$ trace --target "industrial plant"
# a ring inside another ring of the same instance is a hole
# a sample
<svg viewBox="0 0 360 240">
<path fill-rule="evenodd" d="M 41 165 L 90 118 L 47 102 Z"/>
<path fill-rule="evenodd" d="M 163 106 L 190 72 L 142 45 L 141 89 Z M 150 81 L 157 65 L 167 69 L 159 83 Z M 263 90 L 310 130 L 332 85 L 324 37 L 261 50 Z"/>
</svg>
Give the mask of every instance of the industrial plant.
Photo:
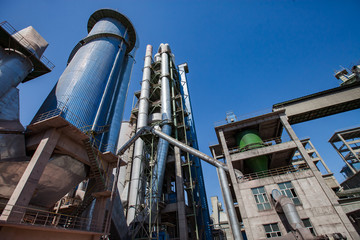
<svg viewBox="0 0 360 240">
<path fill-rule="evenodd" d="M 360 157 L 360 127 L 335 132 L 329 141 L 345 164 L 341 172 L 347 179 L 339 184 L 326 163 L 309 138 L 299 139 L 294 130 L 293 125 L 360 108 L 360 65 L 355 65 L 349 74 L 345 69 L 334 76 L 342 81 L 341 86 L 273 105 L 271 112 L 240 120 L 233 112 L 226 113 L 226 121 L 214 126 L 218 143 L 209 146 L 212 157 L 200 151 L 197 136 L 188 80 L 189 65 L 175 62 L 176 49 L 164 42 L 157 46 L 147 45 L 143 63 L 143 69 L 140 90 L 127 95 L 139 40 L 135 27 L 125 15 L 110 9 L 99 9 L 90 16 L 87 27 L 88 35 L 79 41 L 70 54 L 64 71 L 27 127 L 20 124 L 19 84 L 27 82 L 52 71 L 54 64 L 43 55 L 48 45 L 47 41 L 31 26 L 18 31 L 6 21 L 0 25 L 0 239 L 109 239 L 113 240 L 134 239 L 175 239 L 218 240 L 223 239 L 250 240 L 267 239 L 360 239 L 360 187 L 359 183 Z M 212 215 L 209 208 L 202 165 L 203 160 L 216 168 L 224 205 L 215 196 L 211 196 Z M 126 99 L 133 96 L 134 100 L 130 116 L 124 116 Z"/>
</svg>

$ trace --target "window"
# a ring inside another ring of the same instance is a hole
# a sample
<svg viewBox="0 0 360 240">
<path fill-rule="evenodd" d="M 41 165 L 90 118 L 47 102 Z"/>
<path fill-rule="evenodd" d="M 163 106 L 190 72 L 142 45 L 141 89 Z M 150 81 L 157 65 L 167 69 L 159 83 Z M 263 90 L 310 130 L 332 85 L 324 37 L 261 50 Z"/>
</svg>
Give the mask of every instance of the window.
<svg viewBox="0 0 360 240">
<path fill-rule="evenodd" d="M 264 188 L 265 187 L 259 187 L 257 188 L 253 188 L 251 189 L 255 199 L 257 206 L 258 210 L 261 211 L 267 210 L 271 209 L 271 205 L 270 204 Z"/>
<path fill-rule="evenodd" d="M 282 194 L 289 197 L 293 202 L 296 205 L 300 205 L 301 203 L 292 184 L 291 182 L 286 182 L 278 184 L 278 185 Z"/>
<path fill-rule="evenodd" d="M 273 224 L 269 224 L 263 225 L 265 230 L 266 236 L 268 238 L 270 238 L 282 236 L 277 223 L 271 223 Z"/>
<path fill-rule="evenodd" d="M 302 221 L 305 227 L 309 229 L 313 236 L 317 236 L 316 235 L 315 231 L 310 221 L 310 219 L 302 219 Z"/>
</svg>

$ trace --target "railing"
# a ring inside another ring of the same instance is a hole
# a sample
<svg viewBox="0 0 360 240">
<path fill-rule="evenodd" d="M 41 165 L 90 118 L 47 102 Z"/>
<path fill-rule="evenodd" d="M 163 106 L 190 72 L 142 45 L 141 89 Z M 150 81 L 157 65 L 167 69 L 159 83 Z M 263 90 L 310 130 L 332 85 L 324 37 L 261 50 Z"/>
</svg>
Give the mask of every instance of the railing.
<svg viewBox="0 0 360 240">
<path fill-rule="evenodd" d="M 59 116 L 65 119 L 66 116 L 66 120 L 76 127 L 81 131 L 88 135 L 91 131 L 91 125 L 89 125 L 84 122 L 76 115 L 70 111 L 69 112 L 68 108 L 65 103 L 61 102 L 58 102 L 57 108 L 44 113 L 40 114 L 34 118 L 34 120 L 30 123 L 32 124 L 39 123 L 37 122 L 43 121 L 50 118 Z"/>
<path fill-rule="evenodd" d="M 292 173 L 299 172 L 310 169 L 307 164 L 300 164 L 298 165 L 290 165 L 283 167 L 272 169 L 267 170 L 248 174 L 244 174 L 243 178 L 241 179 L 244 181 L 249 181 L 264 178 L 268 177 L 281 175 L 288 174 Z"/>
<path fill-rule="evenodd" d="M 0 27 L 1 27 L 15 39 L 23 46 L 29 51 L 33 54 L 35 54 L 35 51 L 36 47 L 35 47 L 30 43 L 15 29 L 6 21 L 0 23 Z M 40 57 L 40 61 L 51 70 L 55 67 L 55 65 L 43 55 Z"/>
<path fill-rule="evenodd" d="M 90 218 L 84 218 L 53 212 L 40 210 L 32 208 L 27 208 L 18 206 L 14 206 L 13 213 L 22 213 L 22 218 L 16 223 L 31 225 L 51 227 L 57 228 L 70 229 L 82 230 L 98 232 L 104 232 L 105 221 L 102 223 L 96 223 Z M 0 206 L 5 207 L 5 204 L 2 203 Z"/>
<path fill-rule="evenodd" d="M 92 137 L 91 140 L 92 146 L 98 149 L 103 152 L 104 151 L 107 149 L 111 149 L 115 150 L 115 145 L 113 144 L 107 144 L 101 143 L 101 141 L 100 140 L 95 138 L 96 137 Z"/>
<path fill-rule="evenodd" d="M 61 102 L 58 102 L 58 104 L 57 108 L 41 114 L 35 117 L 31 124 L 34 124 L 48 119 L 54 117 L 61 117 L 65 119 L 77 128 L 82 132 L 87 135 L 91 138 L 91 142 L 93 146 L 101 151 L 105 150 L 106 149 L 115 149 L 115 145 L 111 144 L 101 144 L 100 140 L 96 139 L 95 137 L 96 133 L 102 133 L 108 130 L 109 126 L 108 125 L 102 126 L 97 126 L 95 132 L 92 131 L 92 125 L 89 125 L 84 122 L 75 114 L 69 110 L 65 103 Z"/>
<path fill-rule="evenodd" d="M 248 114 L 238 115 L 240 116 L 235 115 L 237 120 L 238 121 L 239 121 L 254 117 L 268 113 L 270 113 L 272 112 L 272 108 L 268 108 L 260 110 L 254 112 L 246 113 Z M 223 125 L 230 123 L 225 119 L 226 120 L 221 120 L 214 122 L 214 127 L 215 127 Z"/>
</svg>

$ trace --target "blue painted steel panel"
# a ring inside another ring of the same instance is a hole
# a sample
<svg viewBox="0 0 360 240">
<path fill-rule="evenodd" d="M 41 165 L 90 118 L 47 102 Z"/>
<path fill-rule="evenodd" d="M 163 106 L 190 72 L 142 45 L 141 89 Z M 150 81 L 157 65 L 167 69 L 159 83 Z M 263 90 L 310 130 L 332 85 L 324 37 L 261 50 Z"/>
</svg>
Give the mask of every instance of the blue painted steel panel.
<svg viewBox="0 0 360 240">
<path fill-rule="evenodd" d="M 127 55 L 123 64 L 122 71 L 118 77 L 123 80 L 118 82 L 118 86 L 116 86 L 116 91 L 113 96 L 112 104 L 111 109 L 108 113 L 106 119 L 106 124 L 111 123 L 109 127 L 109 131 L 104 134 L 101 141 L 103 146 L 102 151 L 107 152 L 105 151 L 110 151 L 115 153 L 120 131 L 123 115 L 125 108 L 125 103 L 127 96 L 133 66 L 135 62 L 135 57 L 136 51 L 138 46 L 136 46 L 131 53 Z"/>
</svg>

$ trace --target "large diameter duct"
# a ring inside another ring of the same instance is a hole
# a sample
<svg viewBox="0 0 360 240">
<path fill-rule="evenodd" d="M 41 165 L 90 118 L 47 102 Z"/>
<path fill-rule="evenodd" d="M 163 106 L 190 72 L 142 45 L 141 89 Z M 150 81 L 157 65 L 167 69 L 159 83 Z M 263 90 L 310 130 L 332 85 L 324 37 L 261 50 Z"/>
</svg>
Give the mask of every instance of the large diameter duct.
<svg viewBox="0 0 360 240">
<path fill-rule="evenodd" d="M 58 108 L 63 111 L 62 117 L 77 127 L 92 126 L 95 121 L 96 127 L 105 125 L 106 115 L 114 98 L 112 97 L 116 91 L 115 87 L 118 81 L 122 81 L 124 79 L 117 78 L 124 67 L 123 63 L 126 58 L 126 54 L 133 50 L 136 40 L 136 34 L 134 28 L 129 20 L 123 15 L 116 11 L 108 9 L 101 9 L 92 14 L 88 23 L 88 36 L 78 43 L 70 55 L 67 67 L 59 79 L 56 85 L 43 104 L 37 114 L 37 116 L 41 114 Z M 100 112 L 96 121 L 95 120 L 100 107 Z"/>
<path fill-rule="evenodd" d="M 136 211 L 135 206 L 137 205 L 139 198 L 139 192 L 141 184 L 140 180 L 140 176 L 142 168 L 142 161 L 144 142 L 140 138 L 136 140 L 134 148 L 130 186 L 129 193 L 128 209 L 127 218 L 127 223 L 130 224 L 134 220 Z M 137 132 L 143 127 L 147 126 L 148 116 L 149 103 L 150 87 L 151 69 L 152 53 L 152 46 L 147 44 L 145 59 L 144 63 L 143 76 L 140 95 L 138 116 L 137 123 Z"/>
<path fill-rule="evenodd" d="M 163 125 L 161 130 L 164 134 L 171 135 L 172 128 L 170 124 L 171 120 L 171 107 L 169 71 L 169 55 L 172 53 L 168 44 L 161 44 L 158 51 L 161 55 L 161 110 Z M 164 176 L 167 157 L 169 143 L 165 139 L 160 139 L 158 144 L 157 153 L 157 162 L 153 173 L 155 177 L 153 183 L 153 192 L 159 200 L 162 193 L 162 188 Z"/>
<path fill-rule="evenodd" d="M 273 190 L 272 191 L 272 195 L 275 200 L 277 204 L 276 205 L 278 211 L 283 211 L 285 215 L 288 222 L 294 231 L 295 230 L 303 228 L 304 228 L 302 221 L 299 215 L 293 202 L 290 198 L 286 196 L 281 194 L 279 190 L 275 189 Z M 279 204 L 280 206 L 282 208 L 279 208 Z"/>
<path fill-rule="evenodd" d="M 32 64 L 30 60 L 25 56 L 19 52 L 13 51 L 6 51 L 0 47 L 0 86 L 1 84 L 0 93 L 0 99 L 4 97 L 5 94 L 12 88 L 17 86 L 20 82 L 24 80 L 27 75 L 31 72 L 32 68 Z"/>
</svg>

